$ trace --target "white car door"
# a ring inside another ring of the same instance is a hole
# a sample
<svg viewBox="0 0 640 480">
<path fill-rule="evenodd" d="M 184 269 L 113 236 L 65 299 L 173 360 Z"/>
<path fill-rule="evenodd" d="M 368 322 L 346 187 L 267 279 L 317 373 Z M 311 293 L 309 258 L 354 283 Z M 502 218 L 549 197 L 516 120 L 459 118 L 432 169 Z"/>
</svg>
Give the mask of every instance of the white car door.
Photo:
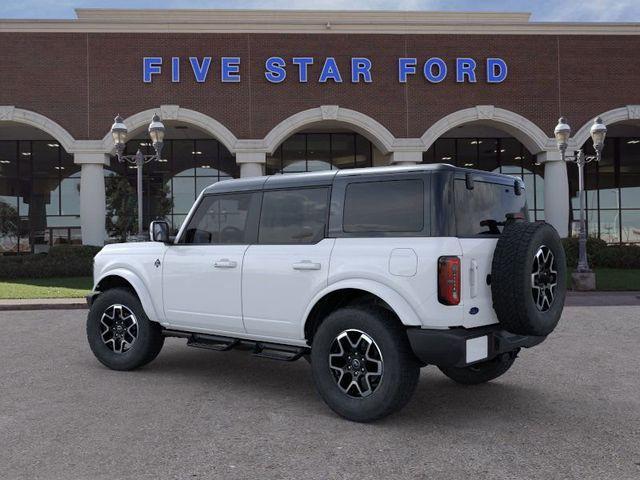
<svg viewBox="0 0 640 480">
<path fill-rule="evenodd" d="M 165 315 L 172 328 L 196 331 L 229 334 L 246 332 L 242 321 L 241 278 L 244 254 L 249 244 L 255 240 L 260 197 L 258 193 L 224 193 L 204 197 L 196 209 L 177 244 L 170 246 L 164 258 L 163 279 L 164 305 Z"/>
<path fill-rule="evenodd" d="M 330 255 L 335 239 L 324 238 L 326 233 L 329 203 L 329 187 L 312 187 L 264 191 L 258 238 L 258 243 L 249 247 L 245 255 L 242 279 L 244 323 L 248 334 L 275 339 L 301 339 L 303 316 L 306 308 L 312 298 L 327 285 Z"/>
</svg>

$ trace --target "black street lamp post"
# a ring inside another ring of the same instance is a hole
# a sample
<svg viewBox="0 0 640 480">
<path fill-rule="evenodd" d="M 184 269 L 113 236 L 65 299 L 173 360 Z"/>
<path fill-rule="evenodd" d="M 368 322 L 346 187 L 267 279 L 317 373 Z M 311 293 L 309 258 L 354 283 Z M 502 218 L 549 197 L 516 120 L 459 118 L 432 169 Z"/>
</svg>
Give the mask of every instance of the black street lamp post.
<svg viewBox="0 0 640 480">
<path fill-rule="evenodd" d="M 584 184 L 584 169 L 585 165 L 593 161 L 599 162 L 600 161 L 607 129 L 600 117 L 595 119 L 590 131 L 596 155 L 585 155 L 582 149 L 572 154 L 566 153 L 571 132 L 571 129 L 564 117 L 561 117 L 554 131 L 558 147 L 562 156 L 562 160 L 576 163 L 578 170 L 580 213 L 579 226 L 579 257 L 576 272 L 579 274 L 592 274 L 588 264 L 587 251 L 586 246 L 587 240 L 586 219 L 585 214 L 586 204 Z"/>
<path fill-rule="evenodd" d="M 154 114 L 148 130 L 155 152 L 153 155 L 144 155 L 139 148 L 135 155 L 124 155 L 124 151 L 128 132 L 128 130 L 121 116 L 116 116 L 111 131 L 116 150 L 116 154 L 119 162 L 126 162 L 134 165 L 137 170 L 137 194 L 138 216 L 138 236 L 142 237 L 143 231 L 143 192 L 142 175 L 143 165 L 155 160 L 161 160 L 161 153 L 163 146 L 165 131 L 165 127 L 158 115 Z"/>
</svg>

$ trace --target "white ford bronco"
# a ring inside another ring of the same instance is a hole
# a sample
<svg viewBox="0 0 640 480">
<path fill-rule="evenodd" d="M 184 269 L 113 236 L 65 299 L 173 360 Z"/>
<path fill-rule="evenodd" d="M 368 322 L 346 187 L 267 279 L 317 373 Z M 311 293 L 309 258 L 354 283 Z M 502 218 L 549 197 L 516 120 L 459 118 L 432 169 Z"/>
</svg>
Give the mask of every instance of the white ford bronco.
<svg viewBox="0 0 640 480">
<path fill-rule="evenodd" d="M 477 384 L 494 379 L 509 370 L 521 348 L 537 346 L 555 329 L 563 309 L 566 286 L 565 254 L 556 230 L 545 222 L 529 222 L 523 182 L 515 177 L 442 165 L 422 165 L 319 172 L 222 181 L 203 190 L 174 240 L 165 222 L 151 222 L 151 242 L 106 245 L 94 259 L 94 292 L 87 298 L 90 305 L 87 323 L 88 344 L 99 361 L 114 370 L 131 370 L 149 363 L 160 353 L 165 337 L 185 338 L 189 346 L 216 350 L 245 349 L 260 357 L 289 361 L 308 358 L 318 392 L 331 409 L 350 420 L 365 422 L 381 418 L 405 406 L 417 385 L 421 366 L 435 365 L 449 378 L 463 384 Z"/>
</svg>

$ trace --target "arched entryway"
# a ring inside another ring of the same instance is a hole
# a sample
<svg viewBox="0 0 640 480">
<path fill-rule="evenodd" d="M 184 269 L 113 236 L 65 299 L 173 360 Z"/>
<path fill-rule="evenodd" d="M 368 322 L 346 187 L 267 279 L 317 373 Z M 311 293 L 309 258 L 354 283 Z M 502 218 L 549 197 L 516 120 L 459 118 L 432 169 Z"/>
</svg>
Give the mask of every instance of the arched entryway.
<svg viewBox="0 0 640 480">
<path fill-rule="evenodd" d="M 357 168 L 388 165 L 390 153 L 395 141 L 393 135 L 382 125 L 370 117 L 355 111 L 335 106 L 324 106 L 300 112 L 284 120 L 270 131 L 263 141 L 267 150 L 265 174 L 305 172 L 334 169 Z"/>
<path fill-rule="evenodd" d="M 451 163 L 458 166 L 499 172 L 518 176 L 525 180 L 527 199 L 532 219 L 545 220 L 555 226 L 562 237 L 568 235 L 568 189 L 566 165 L 560 161 L 553 139 L 548 137 L 537 125 L 516 113 L 489 105 L 485 105 L 461 110 L 448 115 L 431 126 L 421 138 L 428 149 L 423 156 L 423 163 Z"/>
<path fill-rule="evenodd" d="M 81 243 L 80 197 L 80 167 L 74 163 L 73 155 L 68 152 L 75 142 L 70 134 L 56 123 L 37 113 L 11 107 L 1 107 L 0 112 L 0 254 L 46 252 L 53 245 Z"/>
<path fill-rule="evenodd" d="M 240 177 L 240 169 L 228 147 L 228 138 L 223 142 L 201 127 L 181 120 L 163 119 L 166 129 L 165 140 L 160 161 L 153 161 L 143 166 L 143 225 L 148 225 L 151 220 L 163 219 L 168 222 L 173 232 L 177 232 L 197 197 L 204 188 L 221 180 Z M 118 193 L 116 186 L 118 179 L 126 178 L 132 192 L 136 187 L 137 168 L 130 163 L 118 162 L 117 157 L 112 156 L 109 168 L 105 168 L 107 216 L 114 214 L 112 196 Z M 128 141 L 125 148 L 125 154 L 135 154 L 139 148 L 144 154 L 153 154 L 153 148 L 146 131 L 150 116 L 143 124 L 130 130 Z M 109 236 L 117 236 L 112 223 L 107 220 Z M 135 233 L 135 221 L 130 232 Z"/>
<path fill-rule="evenodd" d="M 585 167 L 586 214 L 588 234 L 610 243 L 640 243 L 640 117 L 640 111 L 636 117 L 628 115 L 630 110 L 626 107 L 602 115 L 603 119 L 607 117 L 607 135 L 600 163 L 592 162 Z M 578 180 L 577 167 L 569 164 L 569 187 L 571 203 L 570 219 L 572 232 L 577 235 L 579 214 Z M 593 153 L 592 140 L 588 138 L 580 145 L 587 155 Z M 574 137 L 577 143 L 585 138 L 581 129 Z"/>
</svg>

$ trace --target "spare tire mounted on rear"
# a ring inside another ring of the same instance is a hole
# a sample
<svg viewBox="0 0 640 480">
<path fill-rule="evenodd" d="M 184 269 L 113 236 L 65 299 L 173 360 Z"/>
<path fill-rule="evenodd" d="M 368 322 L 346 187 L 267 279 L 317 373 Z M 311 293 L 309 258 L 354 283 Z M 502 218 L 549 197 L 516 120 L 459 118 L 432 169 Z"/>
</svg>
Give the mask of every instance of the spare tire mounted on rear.
<svg viewBox="0 0 640 480">
<path fill-rule="evenodd" d="M 492 265 L 491 283 L 493 305 L 500 323 L 510 332 L 525 335 L 546 336 L 554 330 L 560 318 L 563 309 L 566 292 L 566 262 L 564 250 L 557 232 L 552 226 L 543 222 L 509 221 L 505 227 L 495 249 Z"/>
</svg>

